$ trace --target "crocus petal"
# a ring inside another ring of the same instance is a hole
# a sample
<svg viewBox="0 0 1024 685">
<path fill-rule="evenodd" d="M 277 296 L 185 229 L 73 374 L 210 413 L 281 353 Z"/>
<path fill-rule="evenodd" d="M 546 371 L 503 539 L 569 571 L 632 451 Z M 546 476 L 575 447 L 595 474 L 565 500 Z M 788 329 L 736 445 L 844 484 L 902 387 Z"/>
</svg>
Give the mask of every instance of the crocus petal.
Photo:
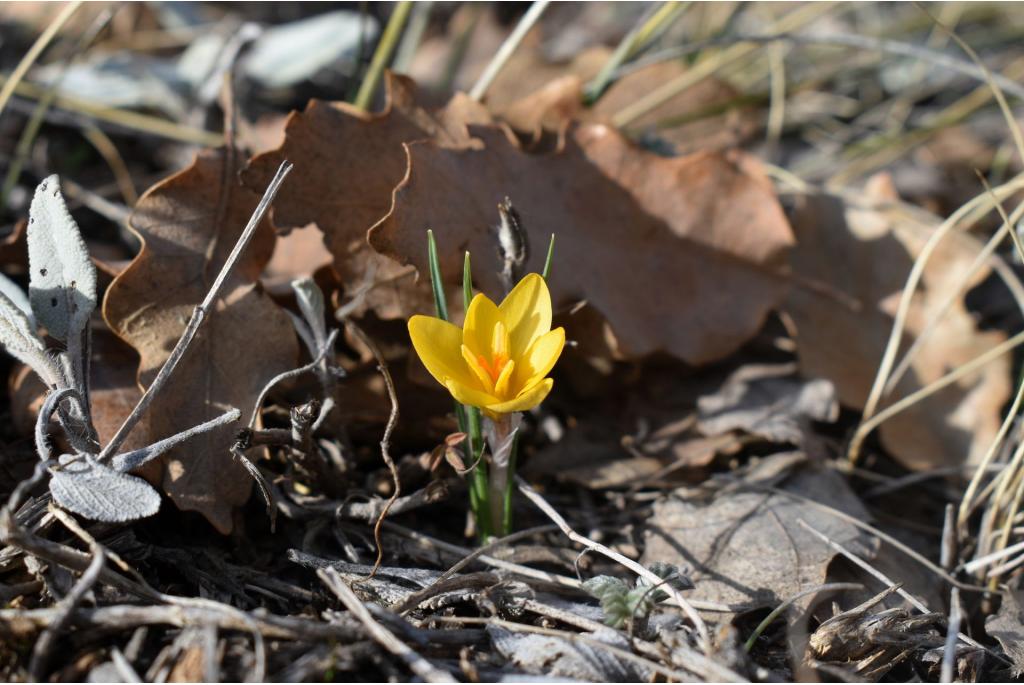
<svg viewBox="0 0 1024 685">
<path fill-rule="evenodd" d="M 473 298 L 466 313 L 461 342 L 465 344 L 474 355 L 481 355 L 490 361 L 494 356 L 492 346 L 494 342 L 494 332 L 498 323 L 502 321 L 502 316 L 497 306 L 481 292 Z"/>
<path fill-rule="evenodd" d="M 450 378 L 462 383 L 473 383 L 473 379 L 461 354 L 462 337 L 463 332 L 456 326 L 439 318 L 417 315 L 408 320 L 408 328 L 414 349 L 428 371 L 440 384 L 445 385 Z"/>
<path fill-rule="evenodd" d="M 461 347 L 462 356 L 465 362 L 479 383 L 479 388 L 489 393 L 493 392 L 494 388 L 494 382 L 486 370 L 482 367 L 477 359 L 464 343 Z"/>
<path fill-rule="evenodd" d="M 550 294 L 544 279 L 539 274 L 531 273 L 524 277 L 512 290 L 498 308 L 510 332 L 511 351 L 509 355 L 513 358 L 519 358 L 527 351 L 534 340 L 550 330 L 552 315 L 552 308 Z"/>
<path fill-rule="evenodd" d="M 500 401 L 490 393 L 482 392 L 474 387 L 468 386 L 453 380 L 449 380 L 446 386 L 454 398 L 459 402 L 466 405 L 477 407 L 483 409 L 492 404 L 496 404 Z"/>
<path fill-rule="evenodd" d="M 516 371 L 513 386 L 517 388 L 527 388 L 547 376 L 557 361 L 564 347 L 565 339 L 565 331 L 560 327 L 537 338 L 523 356 L 517 359 Z"/>
<path fill-rule="evenodd" d="M 547 378 L 534 385 L 529 387 L 523 391 L 514 399 L 507 401 L 488 405 L 483 408 L 494 414 L 503 414 L 528 410 L 541 403 L 553 387 L 553 379 Z"/>
</svg>

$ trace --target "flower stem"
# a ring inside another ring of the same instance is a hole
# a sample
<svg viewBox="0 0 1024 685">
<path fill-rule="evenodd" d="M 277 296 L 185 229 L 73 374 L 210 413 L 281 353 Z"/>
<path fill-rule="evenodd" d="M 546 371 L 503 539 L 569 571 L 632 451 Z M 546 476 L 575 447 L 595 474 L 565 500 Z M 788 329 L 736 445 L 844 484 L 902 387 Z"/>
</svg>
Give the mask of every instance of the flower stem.
<svg viewBox="0 0 1024 685">
<path fill-rule="evenodd" d="M 482 458 L 484 441 L 482 434 L 479 410 L 456 402 L 455 407 L 460 431 L 467 434 L 464 450 L 464 461 L 468 464 L 475 464 L 471 471 L 469 487 L 470 507 L 473 512 L 477 536 L 480 542 L 484 543 L 493 533 L 491 522 L 488 483 L 488 471 L 486 463 Z"/>
<path fill-rule="evenodd" d="M 485 429 L 491 453 L 491 461 L 489 485 L 489 498 L 492 528 L 501 536 L 507 535 L 511 527 L 510 490 L 512 486 L 510 475 L 514 468 L 517 436 L 521 418 L 519 413 L 499 415 L 488 420 Z"/>
</svg>

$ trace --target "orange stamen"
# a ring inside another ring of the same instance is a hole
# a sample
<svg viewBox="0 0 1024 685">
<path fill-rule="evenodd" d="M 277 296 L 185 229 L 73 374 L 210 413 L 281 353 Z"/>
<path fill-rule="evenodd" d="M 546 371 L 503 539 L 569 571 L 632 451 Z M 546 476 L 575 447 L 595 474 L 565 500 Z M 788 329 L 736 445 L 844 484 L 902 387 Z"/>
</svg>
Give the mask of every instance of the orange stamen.
<svg viewBox="0 0 1024 685">
<path fill-rule="evenodd" d="M 496 353 L 493 360 L 489 360 L 483 355 L 478 355 L 478 361 L 480 365 L 495 383 L 500 376 L 502 371 L 510 359 L 506 354 Z"/>
</svg>

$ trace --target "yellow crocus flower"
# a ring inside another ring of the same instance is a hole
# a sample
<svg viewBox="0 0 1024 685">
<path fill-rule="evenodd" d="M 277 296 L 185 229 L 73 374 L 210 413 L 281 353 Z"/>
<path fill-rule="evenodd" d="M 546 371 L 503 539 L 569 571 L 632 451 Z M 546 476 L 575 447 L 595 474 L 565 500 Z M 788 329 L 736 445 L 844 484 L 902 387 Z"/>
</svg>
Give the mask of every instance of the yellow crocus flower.
<svg viewBox="0 0 1024 685">
<path fill-rule="evenodd" d="M 477 294 L 471 302 L 462 328 L 436 317 L 418 315 L 411 318 L 408 325 L 413 346 L 428 371 L 462 404 L 478 407 L 491 417 L 528 410 L 539 404 L 551 390 L 554 381 L 547 377 L 562 352 L 565 340 L 564 328 L 551 329 L 552 309 L 550 295 L 544 279 L 539 274 L 531 273 L 523 278 L 499 306 L 482 294 Z"/>
</svg>

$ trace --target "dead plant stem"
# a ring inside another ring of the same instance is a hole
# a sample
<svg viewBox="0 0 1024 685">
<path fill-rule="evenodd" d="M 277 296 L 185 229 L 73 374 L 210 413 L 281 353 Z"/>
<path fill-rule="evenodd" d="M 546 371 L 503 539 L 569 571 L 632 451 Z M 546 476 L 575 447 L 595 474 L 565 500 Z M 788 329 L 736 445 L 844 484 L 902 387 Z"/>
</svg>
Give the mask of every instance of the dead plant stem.
<svg viewBox="0 0 1024 685">
<path fill-rule="evenodd" d="M 195 309 L 185 330 L 155 378 L 118 430 L 96 458 L 101 462 L 110 459 L 119 448 L 145 413 L 154 398 L 166 385 L 178 364 L 184 356 L 202 324 L 212 310 L 221 291 L 243 252 L 250 242 L 281 185 L 293 167 L 286 160 L 280 166 L 217 276 L 203 300 Z"/>
</svg>

